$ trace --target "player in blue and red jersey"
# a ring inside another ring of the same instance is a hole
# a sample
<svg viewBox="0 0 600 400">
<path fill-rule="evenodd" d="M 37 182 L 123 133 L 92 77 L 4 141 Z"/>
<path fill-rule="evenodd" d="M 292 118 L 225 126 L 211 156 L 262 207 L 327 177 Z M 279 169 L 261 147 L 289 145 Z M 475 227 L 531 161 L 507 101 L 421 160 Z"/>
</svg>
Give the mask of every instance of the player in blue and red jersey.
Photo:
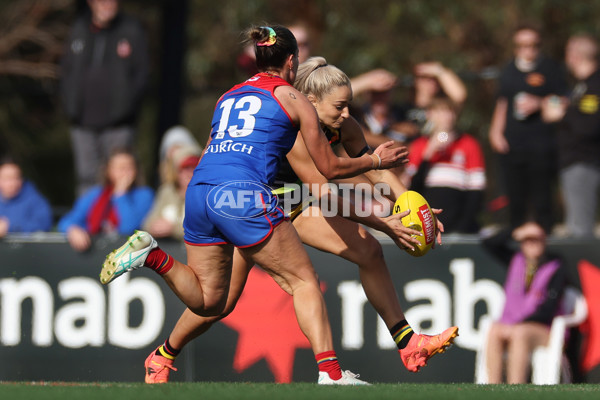
<svg viewBox="0 0 600 400">
<path fill-rule="evenodd" d="M 394 167 L 406 161 L 407 148 L 392 148 L 393 141 L 382 145 L 373 152 L 354 158 L 340 158 L 334 154 L 320 127 L 315 109 L 305 96 L 291 86 L 295 79 L 298 66 L 298 48 L 294 36 L 284 26 L 254 27 L 248 30 L 248 37 L 255 43 L 257 66 L 261 72 L 222 96 L 215 110 L 209 142 L 187 190 L 184 227 L 188 264 L 183 264 L 162 251 L 147 232 L 135 232 L 123 246 L 108 255 L 99 278 L 104 285 L 127 271 L 145 266 L 157 271 L 192 312 L 202 316 L 215 316 L 224 312 L 231 283 L 233 248 L 238 248 L 242 256 L 268 271 L 285 291 L 294 296 L 294 306 L 300 327 L 310 342 L 319 367 L 320 383 L 349 385 L 366 384 L 348 371 L 341 371 L 335 354 L 327 312 L 317 278 L 309 258 L 294 228 L 277 205 L 277 200 L 270 187 L 281 160 L 291 148 L 299 131 L 318 170 L 328 179 L 353 176 L 373 169 Z"/>
</svg>

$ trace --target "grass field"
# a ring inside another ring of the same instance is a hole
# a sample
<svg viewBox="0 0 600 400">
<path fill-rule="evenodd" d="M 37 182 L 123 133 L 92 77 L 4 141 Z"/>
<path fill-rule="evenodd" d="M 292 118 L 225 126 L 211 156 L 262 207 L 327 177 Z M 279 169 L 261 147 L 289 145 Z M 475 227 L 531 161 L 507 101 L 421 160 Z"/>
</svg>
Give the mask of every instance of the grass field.
<svg viewBox="0 0 600 400">
<path fill-rule="evenodd" d="M 492 400 L 499 399 L 556 400 L 600 399 L 600 385 L 582 384 L 547 386 L 519 385 L 432 384 L 378 384 L 367 387 L 325 387 L 307 383 L 284 384 L 208 382 L 198 383 L 172 383 L 161 385 L 146 385 L 142 383 L 80 383 L 58 382 L 0 382 L 0 399 L 38 400 L 51 399 L 118 400 L 125 399 L 148 400 L 157 399 L 168 400 L 191 399 L 203 400 L 212 399 L 253 399 L 260 400 L 283 399 L 289 400 L 304 399 L 317 400 L 324 399 L 363 400 L 368 399 L 421 400 L 453 399 L 462 400 Z"/>
</svg>

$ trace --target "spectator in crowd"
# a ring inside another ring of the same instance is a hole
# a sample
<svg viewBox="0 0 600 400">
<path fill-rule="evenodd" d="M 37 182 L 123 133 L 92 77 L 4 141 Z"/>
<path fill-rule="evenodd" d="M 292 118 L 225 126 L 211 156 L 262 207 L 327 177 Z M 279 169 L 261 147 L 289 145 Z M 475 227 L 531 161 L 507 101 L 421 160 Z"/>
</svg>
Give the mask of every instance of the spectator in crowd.
<svg viewBox="0 0 600 400">
<path fill-rule="evenodd" d="M 384 69 L 373 69 L 350 79 L 354 96 L 358 96 L 367 91 L 373 90 L 377 90 L 381 91 L 388 90 L 395 86 L 397 82 L 397 77 L 390 72 Z M 310 35 L 310 31 L 306 24 L 299 22 L 289 27 L 289 28 L 296 38 L 298 43 L 299 51 L 298 57 L 300 64 L 304 63 L 311 56 L 312 44 Z"/>
<path fill-rule="evenodd" d="M 298 45 L 298 58 L 300 64 L 305 62 L 311 55 L 312 46 L 312 42 L 310 36 L 310 32 L 308 27 L 305 23 L 301 22 L 297 22 L 288 28 L 296 38 Z"/>
<path fill-rule="evenodd" d="M 236 63 L 238 67 L 245 75 L 249 77 L 253 76 L 258 73 L 258 69 L 256 65 L 256 61 L 253 46 L 249 45 L 246 45 L 241 53 L 236 57 Z"/>
<path fill-rule="evenodd" d="M 159 163 L 163 163 L 169 159 L 174 151 L 181 146 L 190 146 L 196 148 L 200 153 L 203 149 L 188 128 L 180 125 L 176 125 L 168 129 L 164 134 L 161 141 L 159 151 Z M 164 179 L 163 174 L 162 167 L 158 166 L 161 168 L 161 179 Z M 173 162 L 168 161 L 169 167 L 168 165 L 167 170 Z"/>
<path fill-rule="evenodd" d="M 487 359 L 487 368 L 489 383 L 503 383 L 503 368 L 506 373 L 506 382 L 512 384 L 528 383 L 530 359 L 534 347 L 548 344 L 551 321 L 560 311 L 560 303 L 567 281 L 566 268 L 560 258 L 547 252 L 546 247 L 546 233 L 542 227 L 534 222 L 528 222 L 512 231 L 512 238 L 518 242 L 520 249 L 515 252 L 510 245 L 510 230 L 505 230 L 483 241 L 484 246 L 504 264 L 509 267 L 504 287 L 505 295 L 505 303 L 501 318 L 491 325 L 488 338 Z M 506 368 L 504 368 L 504 354 L 507 350 Z"/>
<path fill-rule="evenodd" d="M 483 204 L 486 182 L 483 151 L 477 139 L 466 133 L 462 133 L 456 129 L 457 113 L 456 105 L 448 98 L 438 98 L 433 100 L 427 108 L 426 114 L 428 122 L 431 126 L 431 132 L 414 140 L 409 149 L 409 162 L 406 168 L 406 186 L 424 195 L 432 207 L 443 209 L 445 232 L 474 233 L 479 230 L 478 218 Z"/>
<path fill-rule="evenodd" d="M 70 244 L 76 251 L 86 251 L 91 245 L 91 237 L 98 234 L 108 234 L 129 235 L 141 227 L 143 221 L 152 206 L 154 194 L 151 188 L 139 184 L 140 179 L 136 159 L 130 151 L 118 149 L 110 157 L 107 164 L 104 182 L 93 187 L 77 199 L 72 209 L 59 220 L 58 231 L 65 233 Z"/>
<path fill-rule="evenodd" d="M 558 125 L 558 146 L 560 182 L 565 209 L 565 220 L 568 234 L 574 237 L 585 238 L 593 237 L 598 203 L 598 193 L 600 189 L 600 73 L 598 69 L 598 41 L 588 34 L 579 34 L 571 37 L 567 42 L 565 56 L 566 67 L 576 81 L 568 97 L 548 96 L 543 103 L 543 118 L 550 122 L 562 120 Z"/>
<path fill-rule="evenodd" d="M 448 97 L 455 105 L 458 111 L 461 109 L 467 97 L 467 90 L 464 84 L 457 74 L 449 68 L 437 61 L 417 63 L 414 68 L 414 83 L 410 99 L 409 108 L 407 114 L 407 119 L 414 122 L 422 131 L 427 118 L 423 118 L 425 111 L 435 98 L 440 97 Z"/>
<path fill-rule="evenodd" d="M 366 137 L 371 146 L 377 145 L 391 139 L 403 143 L 409 142 L 420 135 L 422 131 L 427 129 L 426 124 L 426 109 L 436 97 L 445 96 L 452 100 L 458 108 L 462 107 L 467 97 L 466 87 L 460 78 L 451 70 L 439 62 L 421 62 L 414 67 L 414 84 L 411 88 L 408 102 L 400 105 L 393 102 L 393 86 L 386 87 L 377 87 L 371 86 L 370 90 L 364 90 L 368 93 L 369 99 L 360 112 L 362 125 L 366 128 Z M 372 78 L 371 82 L 379 81 Z"/>
<path fill-rule="evenodd" d="M 77 191 L 79 196 L 97 182 L 97 172 L 115 148 L 133 147 L 135 140 L 135 124 L 149 73 L 149 60 L 145 33 L 139 21 L 119 12 L 119 0 L 88 0 L 90 11 L 75 21 L 66 45 L 61 65 L 60 91 L 65 111 L 72 124 L 70 130 L 77 182 Z"/>
<path fill-rule="evenodd" d="M 358 75 L 351 79 L 352 88 L 354 96 L 359 96 L 364 93 L 375 92 L 384 92 L 389 91 L 396 87 L 398 82 L 398 77 L 390 71 L 381 68 L 377 68 Z"/>
<path fill-rule="evenodd" d="M 143 225 L 143 230 L 149 232 L 152 236 L 160 238 L 169 237 L 182 240 L 184 232 L 183 228 L 185 193 L 188 185 L 193 175 L 194 168 L 196 167 L 200 159 L 200 148 L 195 146 L 185 145 L 177 147 L 166 161 L 170 164 L 172 168 L 163 170 L 163 175 L 162 182 L 157 192 L 152 208 Z"/>
<path fill-rule="evenodd" d="M 368 144 L 372 147 L 391 140 L 404 144 L 418 136 L 420 132 L 418 128 L 413 124 L 405 120 L 407 110 L 394 101 L 393 96 L 394 90 L 390 88 L 385 90 L 372 90 L 367 92 L 367 96 L 368 100 L 358 108 L 353 108 L 352 114 L 355 115 L 363 127 Z"/>
<path fill-rule="evenodd" d="M 0 161 L 0 238 L 5 236 L 10 233 L 29 233 L 39 231 L 49 231 L 52 226 L 52 210 L 47 200 L 38 192 L 33 183 L 24 179 L 20 165 L 10 157 L 3 157 Z"/>
<path fill-rule="evenodd" d="M 529 219 L 536 221 L 549 233 L 554 223 L 554 200 L 553 186 L 556 176 L 556 143 L 553 125 L 544 122 L 541 117 L 540 106 L 544 97 L 553 94 L 562 94 L 565 90 L 564 74 L 556 63 L 542 55 L 540 50 L 541 36 L 539 29 L 529 25 L 519 26 L 513 36 L 514 52 L 515 56 L 502 71 L 499 80 L 498 94 L 489 132 L 489 138 L 492 150 L 499 154 L 500 167 L 504 180 L 504 187 L 508 200 L 510 228 L 514 229 Z"/>
<path fill-rule="evenodd" d="M 180 125 L 176 125 L 168 129 L 164 134 L 161 141 L 159 151 L 159 173 L 160 179 L 158 183 L 159 185 L 166 181 L 173 182 L 176 178 L 178 169 L 176 168 L 172 158 L 175 151 L 181 147 L 188 147 L 193 148 L 198 153 L 202 152 L 202 147 L 194 137 L 190 130 L 185 127 Z"/>
</svg>

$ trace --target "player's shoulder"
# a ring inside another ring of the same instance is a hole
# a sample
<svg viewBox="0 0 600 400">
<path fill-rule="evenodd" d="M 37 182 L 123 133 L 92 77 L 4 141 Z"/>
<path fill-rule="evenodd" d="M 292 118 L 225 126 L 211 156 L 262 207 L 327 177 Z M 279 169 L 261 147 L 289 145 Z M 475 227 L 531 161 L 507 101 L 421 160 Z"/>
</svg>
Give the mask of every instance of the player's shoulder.
<svg viewBox="0 0 600 400">
<path fill-rule="evenodd" d="M 268 73 L 260 72 L 245 81 L 244 84 L 258 88 L 267 90 L 272 92 L 276 89 L 280 87 L 293 87 L 288 82 L 277 76 Z"/>
<path fill-rule="evenodd" d="M 282 85 L 274 88 L 273 94 L 284 108 L 289 112 L 293 110 L 299 110 L 303 108 L 309 107 L 313 107 L 305 96 L 295 88 L 290 85 Z"/>
</svg>

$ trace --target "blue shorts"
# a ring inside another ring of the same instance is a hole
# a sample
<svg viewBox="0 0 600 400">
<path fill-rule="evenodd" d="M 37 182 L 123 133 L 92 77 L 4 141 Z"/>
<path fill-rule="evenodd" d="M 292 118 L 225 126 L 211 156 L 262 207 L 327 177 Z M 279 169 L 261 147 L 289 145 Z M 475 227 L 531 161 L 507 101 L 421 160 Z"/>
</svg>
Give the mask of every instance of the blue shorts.
<svg viewBox="0 0 600 400">
<path fill-rule="evenodd" d="M 287 219 L 278 204 L 277 196 L 270 193 L 270 189 L 266 185 L 250 182 L 232 182 L 222 185 L 215 185 L 203 184 L 188 186 L 185 199 L 184 240 L 189 245 L 207 245 L 232 244 L 238 247 L 250 247 L 260 243 L 269 237 L 275 226 Z"/>
</svg>

